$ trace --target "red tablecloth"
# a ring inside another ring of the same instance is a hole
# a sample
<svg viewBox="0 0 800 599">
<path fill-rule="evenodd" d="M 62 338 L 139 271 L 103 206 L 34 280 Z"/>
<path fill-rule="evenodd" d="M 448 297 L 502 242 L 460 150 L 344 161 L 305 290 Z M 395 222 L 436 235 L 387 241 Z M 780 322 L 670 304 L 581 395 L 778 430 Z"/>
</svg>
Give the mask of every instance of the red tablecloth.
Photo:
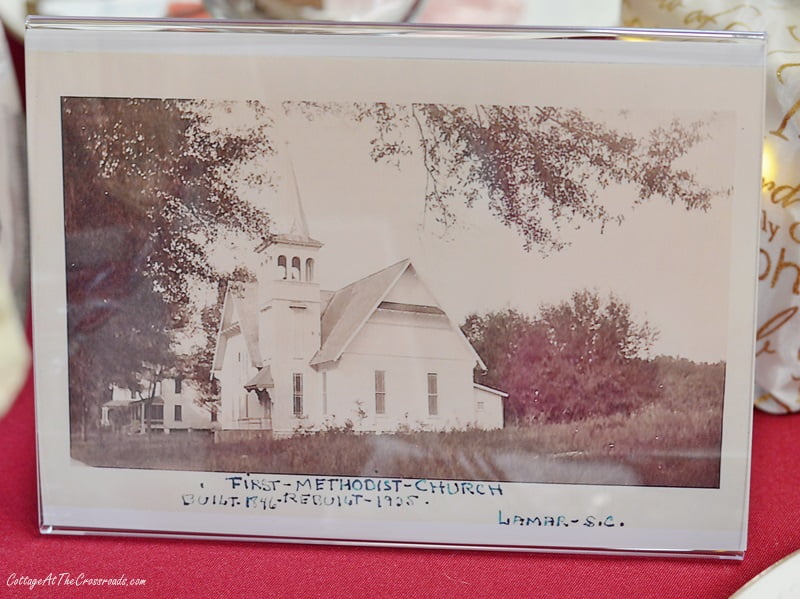
<svg viewBox="0 0 800 599">
<path fill-rule="evenodd" d="M 38 532 L 33 392 L 30 381 L 9 414 L 0 420 L 0 595 L 39 596 L 87 596 L 93 589 L 60 586 L 30 593 L 27 587 L 6 584 L 19 577 L 43 578 L 68 572 L 69 576 L 145 578 L 144 587 L 114 588 L 113 597 L 211 596 L 234 597 L 256 593 L 266 596 L 438 596 L 502 597 L 507 596 L 620 598 L 629 597 L 727 597 L 759 571 L 800 547 L 800 416 L 777 417 L 756 413 L 754 427 L 749 548 L 743 562 L 665 558 L 603 557 L 464 551 L 365 548 L 101 537 L 42 536 Z M 22 69 L 22 46 L 12 39 L 11 48 L 19 74 Z M 111 595 L 110 589 L 94 589 L 98 594 Z"/>
</svg>

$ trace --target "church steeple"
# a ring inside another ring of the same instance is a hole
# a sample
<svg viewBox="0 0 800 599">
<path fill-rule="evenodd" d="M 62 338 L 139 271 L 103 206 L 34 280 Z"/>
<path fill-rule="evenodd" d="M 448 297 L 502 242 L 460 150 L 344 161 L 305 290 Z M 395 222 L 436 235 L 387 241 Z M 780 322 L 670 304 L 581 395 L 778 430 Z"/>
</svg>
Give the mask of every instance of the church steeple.
<svg viewBox="0 0 800 599">
<path fill-rule="evenodd" d="M 321 330 L 321 295 L 316 266 L 321 243 L 311 237 L 291 156 L 287 144 L 276 158 L 278 183 L 277 193 L 271 213 L 271 237 L 257 249 L 263 259 L 258 278 L 258 330 L 259 346 L 264 367 L 268 367 L 275 384 L 269 395 L 273 398 L 273 417 L 287 421 L 305 415 L 311 401 L 321 397 L 315 372 L 308 363 L 320 348 Z"/>
<path fill-rule="evenodd" d="M 324 245 L 311 237 L 301 197 L 288 142 L 285 142 L 276 157 L 277 174 L 280 179 L 277 188 L 277 197 L 271 212 L 271 237 L 259 246 L 256 251 L 263 255 L 261 279 L 261 285 L 266 299 L 282 296 L 287 299 L 290 290 L 286 289 L 279 293 L 269 282 L 287 281 L 316 284 L 315 270 L 318 250 Z"/>
<path fill-rule="evenodd" d="M 286 234 L 294 238 L 307 240 L 311 240 L 305 213 L 303 207 L 299 192 L 296 175 L 293 162 L 290 158 L 289 148 L 288 143 L 285 144 L 284 161 L 287 167 L 282 170 L 286 179 L 284 183 L 284 190 L 281 196 L 289 204 L 286 209 L 289 216 L 289 226 Z"/>
<path fill-rule="evenodd" d="M 278 200 L 273 220 L 272 229 L 275 235 L 274 242 L 293 243 L 321 247 L 321 243 L 313 239 L 310 235 L 307 221 L 300 194 L 293 162 L 288 142 L 285 142 L 278 156 L 280 182 Z"/>
</svg>

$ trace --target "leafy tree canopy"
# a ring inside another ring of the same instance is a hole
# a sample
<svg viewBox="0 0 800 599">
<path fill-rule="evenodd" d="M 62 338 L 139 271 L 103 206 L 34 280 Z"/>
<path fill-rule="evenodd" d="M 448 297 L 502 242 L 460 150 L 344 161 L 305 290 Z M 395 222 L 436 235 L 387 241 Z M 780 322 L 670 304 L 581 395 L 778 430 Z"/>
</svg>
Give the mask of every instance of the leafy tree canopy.
<svg viewBox="0 0 800 599">
<path fill-rule="evenodd" d="M 371 141 L 371 155 L 374 161 L 388 161 L 399 165 L 403 158 L 419 152 L 427 172 L 426 208 L 443 227 L 456 225 L 455 202 L 471 206 L 484 201 L 489 210 L 502 224 L 519 234 L 526 251 L 536 250 L 545 255 L 568 246 L 560 232 L 565 225 L 622 223 L 627 206 L 613 205 L 602 199 L 601 192 L 613 185 L 629 185 L 636 189 L 636 204 L 659 198 L 688 210 L 709 210 L 713 199 L 729 191 L 711 189 L 699 183 L 693 172 L 680 166 L 680 159 L 706 138 L 706 122 L 674 120 L 654 125 L 649 131 L 639 136 L 616 129 L 612 124 L 590 118 L 578 109 L 549 106 L 525 106 L 422 104 L 285 102 L 287 112 L 297 111 L 313 120 L 333 113 L 372 124 L 377 132 Z M 628 113 L 623 110 L 617 116 L 622 124 Z"/>
<path fill-rule="evenodd" d="M 558 421 L 579 419 L 592 415 L 617 413 L 651 401 L 660 391 L 653 364 L 646 357 L 658 334 L 646 323 L 638 325 L 632 317 L 629 306 L 613 295 L 604 301 L 597 293 L 584 290 L 573 294 L 570 300 L 542 307 L 536 318 L 530 318 L 514 310 L 469 315 L 461 328 L 489 369 L 479 380 L 510 394 L 506 404 L 507 417 L 513 421 L 524 422 L 539 418 Z"/>
<path fill-rule="evenodd" d="M 269 215 L 240 198 L 239 185 L 263 182 L 245 167 L 259 155 L 273 153 L 266 132 L 271 124 L 261 104 L 248 103 L 253 119 L 245 131 L 214 125 L 230 106 L 200 101 L 69 97 L 62 100 L 63 155 L 69 340 L 70 392 L 74 415 L 106 399 L 109 384 L 133 388 L 148 369 L 177 366 L 174 350 L 175 332 L 189 323 L 194 304 L 191 295 L 197 281 L 214 282 L 231 275 L 214 268 L 209 254 L 218 240 L 234 232 L 258 239 L 268 235 Z"/>
</svg>

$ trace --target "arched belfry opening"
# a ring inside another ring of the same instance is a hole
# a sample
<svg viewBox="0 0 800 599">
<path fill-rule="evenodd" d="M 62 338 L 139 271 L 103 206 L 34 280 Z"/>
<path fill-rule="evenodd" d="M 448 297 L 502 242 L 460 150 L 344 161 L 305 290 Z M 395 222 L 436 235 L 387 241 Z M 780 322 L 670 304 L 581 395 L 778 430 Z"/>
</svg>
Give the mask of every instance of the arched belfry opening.
<svg viewBox="0 0 800 599">
<path fill-rule="evenodd" d="M 301 281 L 302 277 L 301 260 L 297 255 L 292 258 L 291 264 L 290 279 L 294 281 Z"/>
<path fill-rule="evenodd" d="M 305 279 L 309 282 L 314 282 L 314 262 L 313 258 L 307 258 L 305 268 Z"/>
<path fill-rule="evenodd" d="M 279 255 L 277 259 L 277 278 L 282 280 L 286 280 L 288 278 L 287 259 L 285 255 Z"/>
</svg>

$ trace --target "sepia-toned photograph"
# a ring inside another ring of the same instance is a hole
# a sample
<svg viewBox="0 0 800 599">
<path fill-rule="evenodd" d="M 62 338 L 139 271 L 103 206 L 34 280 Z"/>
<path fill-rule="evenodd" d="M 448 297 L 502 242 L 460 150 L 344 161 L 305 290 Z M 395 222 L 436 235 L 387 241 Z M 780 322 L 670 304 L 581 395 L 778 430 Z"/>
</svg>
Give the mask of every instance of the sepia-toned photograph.
<svg viewBox="0 0 800 599">
<path fill-rule="evenodd" d="M 73 461 L 90 467 L 705 488 L 719 487 L 728 326 L 729 261 L 737 121 L 732 111 L 652 110 L 645 106 L 451 104 L 441 103 L 283 101 L 64 96 L 61 105 L 68 340 L 70 449 Z"/>
<path fill-rule="evenodd" d="M 763 135 L 763 36 L 753 34 L 676 37 L 541 39 L 545 31 L 399 30 L 393 26 L 245 25 L 233 32 L 174 23 L 166 30 L 143 23 L 54 23 L 39 20 L 26 37 L 32 249 L 32 299 L 41 530 L 46 533 L 92 533 L 437 547 L 741 556 L 745 548 L 757 279 L 760 146 Z"/>
</svg>

